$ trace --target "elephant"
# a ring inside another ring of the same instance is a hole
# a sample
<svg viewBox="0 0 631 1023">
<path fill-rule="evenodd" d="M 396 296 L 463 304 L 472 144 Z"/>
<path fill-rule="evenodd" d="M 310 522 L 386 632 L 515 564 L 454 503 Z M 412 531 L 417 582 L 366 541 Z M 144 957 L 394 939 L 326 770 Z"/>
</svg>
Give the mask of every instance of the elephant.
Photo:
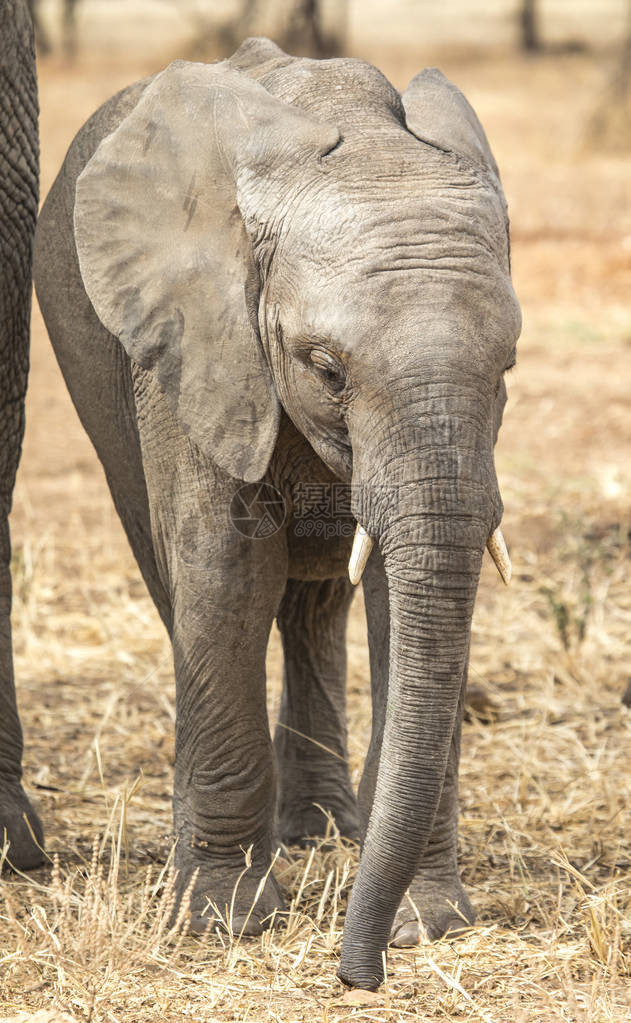
<svg viewBox="0 0 631 1023">
<path fill-rule="evenodd" d="M 483 553 L 488 545 L 506 581 L 511 564 L 499 529 L 503 511 L 493 459 L 506 397 L 504 374 L 513 366 L 521 316 L 510 278 L 507 210 L 497 169 L 482 127 L 464 96 L 435 69 L 419 72 L 402 96 L 375 67 L 359 59 L 312 60 L 290 57 L 268 39 L 249 39 L 229 59 L 212 65 L 177 61 L 105 102 L 77 135 L 41 212 L 35 243 L 35 282 L 41 309 L 69 392 L 99 457 L 135 558 L 172 642 L 176 692 L 175 760 L 173 806 L 179 893 L 190 892 L 190 927 L 199 932 L 230 902 L 237 878 L 233 930 L 256 935 L 284 906 L 270 863 L 276 840 L 306 841 L 323 832 L 323 809 L 334 816 L 341 834 L 361 839 L 361 857 L 345 920 L 339 976 L 349 986 L 376 990 L 383 978 L 383 954 L 388 945 L 415 944 L 422 932 L 412 901 L 430 938 L 464 929 L 475 917 L 457 866 L 457 775 L 472 614 Z M 350 601 L 363 571 L 373 708 L 372 734 L 357 798 L 349 777 L 345 712 L 345 630 Z M 274 618 L 283 637 L 284 677 L 279 724 L 272 742 L 266 708 L 265 652 Z M 331 530 L 305 529 L 304 487 L 329 495 L 346 488 Z M 267 527 L 257 536 L 242 525 L 260 515 Z"/>
<path fill-rule="evenodd" d="M 12 590 L 10 569 L 11 555 L 9 516 L 24 431 L 24 410 L 29 360 L 32 252 L 39 193 L 38 100 L 32 25 L 26 3 L 22 0 L 0 0 L 0 68 L 2 99 L 0 120 L 0 844 L 9 843 L 8 861 L 19 869 L 32 868 L 43 861 L 41 823 L 22 786 L 23 738 L 17 709 L 13 665 L 11 627 Z"/>
</svg>

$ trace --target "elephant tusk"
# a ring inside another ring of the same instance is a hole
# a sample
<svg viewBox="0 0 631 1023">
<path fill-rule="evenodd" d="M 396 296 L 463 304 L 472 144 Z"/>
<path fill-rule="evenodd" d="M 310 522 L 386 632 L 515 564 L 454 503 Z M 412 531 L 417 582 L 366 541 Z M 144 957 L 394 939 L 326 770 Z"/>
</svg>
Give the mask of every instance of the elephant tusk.
<svg viewBox="0 0 631 1023">
<path fill-rule="evenodd" d="M 357 524 L 352 550 L 349 561 L 348 570 L 350 580 L 353 585 L 357 585 L 361 579 L 368 559 L 373 548 L 374 542 L 361 525 Z"/>
<path fill-rule="evenodd" d="M 503 581 L 507 587 L 510 582 L 512 574 L 512 567 L 510 558 L 501 529 L 497 527 L 487 542 L 487 548 L 494 562 Z"/>
</svg>

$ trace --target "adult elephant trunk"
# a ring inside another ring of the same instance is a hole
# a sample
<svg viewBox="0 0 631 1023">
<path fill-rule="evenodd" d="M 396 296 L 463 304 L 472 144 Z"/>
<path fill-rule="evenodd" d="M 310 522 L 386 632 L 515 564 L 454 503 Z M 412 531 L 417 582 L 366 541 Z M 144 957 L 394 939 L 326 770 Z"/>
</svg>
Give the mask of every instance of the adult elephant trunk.
<svg viewBox="0 0 631 1023">
<path fill-rule="evenodd" d="M 489 537 L 502 514 L 493 465 L 491 430 L 472 438 L 472 418 L 461 409 L 457 416 L 416 414 L 414 431 L 396 430 L 396 447 L 401 454 L 372 474 L 370 484 L 355 489 L 355 513 L 360 523 L 379 543 L 387 576 L 390 612 L 389 682 L 383 741 L 373 804 L 359 868 L 347 913 L 339 975 L 346 983 L 374 990 L 383 979 L 383 957 L 396 911 L 415 874 L 422 853 L 430 837 L 443 786 L 467 658 L 472 616 L 483 552 Z"/>
</svg>

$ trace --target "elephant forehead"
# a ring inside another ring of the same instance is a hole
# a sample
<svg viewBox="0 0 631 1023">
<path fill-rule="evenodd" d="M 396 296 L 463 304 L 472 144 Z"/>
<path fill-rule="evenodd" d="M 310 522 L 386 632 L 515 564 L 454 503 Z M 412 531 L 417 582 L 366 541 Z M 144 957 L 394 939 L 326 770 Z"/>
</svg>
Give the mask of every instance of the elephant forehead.
<svg viewBox="0 0 631 1023">
<path fill-rule="evenodd" d="M 500 229 L 484 209 L 478 219 L 474 210 L 456 214 L 432 204 L 424 209 L 408 202 L 375 210 L 348 207 L 332 220 L 330 231 L 315 228 L 301 232 L 294 224 L 295 238 L 289 234 L 273 266 L 280 303 L 293 308 L 296 329 L 305 329 L 310 335 L 339 337 L 341 343 L 355 345 L 355 338 L 376 332 L 405 331 L 411 333 L 446 317 L 460 333 L 517 335 L 519 328 L 519 310 L 509 277 L 506 231 L 502 224 L 503 237 L 494 237 Z"/>
<path fill-rule="evenodd" d="M 494 272 L 477 278 L 457 270 L 400 269 L 372 274 L 350 272 L 348 267 L 324 279 L 304 277 L 296 287 L 289 308 L 283 303 L 283 326 L 289 336 L 321 340 L 352 361 L 355 357 L 370 362 L 375 356 L 385 370 L 387 359 L 395 358 L 399 370 L 420 371 L 427 360 L 466 367 L 469 360 L 494 366 L 506 362 L 520 333 L 521 315 L 509 276 L 501 272 L 495 263 Z"/>
<path fill-rule="evenodd" d="M 302 190 L 298 199 L 282 219 L 278 252 L 290 260 L 300 272 L 312 273 L 314 267 L 337 272 L 342 267 L 354 268 L 358 274 L 368 275 L 400 269 L 442 269 L 470 267 L 473 273 L 485 272 L 488 261 L 506 271 L 508 264 L 508 242 L 504 209 L 499 196 L 487 185 L 476 182 L 455 182 L 450 185 L 416 176 L 398 180 L 396 187 L 382 181 L 371 181 L 361 190 L 342 181 L 313 182 Z"/>
<path fill-rule="evenodd" d="M 399 271 L 380 279 L 354 281 L 340 278 L 318 289 L 302 287 L 295 304 L 283 318 L 283 325 L 292 336 L 323 340 L 349 356 L 379 348 L 408 352 L 412 360 L 424 351 L 433 352 L 440 350 L 449 358 L 451 353 L 457 358 L 468 352 L 485 350 L 494 362 L 496 346 L 499 359 L 514 346 L 521 328 L 520 310 L 509 279 L 497 275 L 485 288 L 472 286 L 468 279 L 461 283 L 454 278 L 449 285 L 443 280 L 432 280 L 417 272 Z"/>
<path fill-rule="evenodd" d="M 449 323 L 449 338 L 517 337 L 521 317 L 509 277 L 507 223 L 503 200 L 490 183 L 468 168 L 458 170 L 450 156 L 396 135 L 389 153 L 375 152 L 370 162 L 368 150 L 350 147 L 344 156 L 345 143 L 323 161 L 324 167 L 303 181 L 286 205 L 273 262 L 273 287 L 283 314 L 283 326 L 290 334 L 326 338 L 350 352 L 363 343 L 374 344 L 374 336 L 408 338 L 413 348 L 421 336 L 432 336 L 440 322 Z"/>
</svg>

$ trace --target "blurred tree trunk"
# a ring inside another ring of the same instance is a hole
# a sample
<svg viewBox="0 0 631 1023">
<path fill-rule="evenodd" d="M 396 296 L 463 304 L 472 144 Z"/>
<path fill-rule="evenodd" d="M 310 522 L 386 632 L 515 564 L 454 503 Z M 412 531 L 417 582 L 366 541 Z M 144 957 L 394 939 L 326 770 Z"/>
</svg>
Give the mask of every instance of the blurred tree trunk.
<svg viewBox="0 0 631 1023">
<path fill-rule="evenodd" d="M 48 56 L 52 51 L 52 47 L 47 33 L 41 21 L 39 10 L 39 0 L 27 0 L 29 10 L 31 15 L 37 49 L 42 56 Z"/>
<path fill-rule="evenodd" d="M 77 33 L 76 10 L 80 0 L 64 0 L 62 19 L 62 44 L 65 55 L 69 60 L 73 60 L 76 56 L 77 50 Z"/>
<path fill-rule="evenodd" d="M 628 0 L 626 32 L 618 56 L 613 65 L 612 71 L 600 102 L 596 108 L 587 126 L 586 135 L 588 144 L 619 150 L 631 150 L 631 0 Z"/>
<path fill-rule="evenodd" d="M 538 19 L 537 0 L 521 0 L 521 5 L 519 13 L 520 35 L 520 44 L 523 51 L 532 53 L 542 50 L 542 44 L 538 26 Z"/>
<path fill-rule="evenodd" d="M 63 0 L 61 15 L 61 24 L 62 46 L 65 56 L 70 60 L 74 59 L 77 49 L 76 9 L 80 0 Z M 33 24 L 37 48 L 42 56 L 47 56 L 52 53 L 53 47 L 41 18 L 40 5 L 40 0 L 27 0 Z"/>
<path fill-rule="evenodd" d="M 206 59 L 219 55 L 228 56 L 249 36 L 264 33 L 272 36 L 281 47 L 289 52 L 317 57 L 331 57 L 343 52 L 346 36 L 348 0 L 337 0 L 333 26 L 329 15 L 325 20 L 323 0 L 241 0 L 232 19 L 220 23 L 210 15 L 210 7 L 205 11 L 198 7 L 182 3 L 183 12 L 187 12 L 194 25 L 195 39 L 188 56 L 194 59 Z"/>
<path fill-rule="evenodd" d="M 343 49 L 345 40 L 346 0 L 338 0 L 338 15 L 341 14 L 341 26 L 339 18 L 334 32 L 327 31 L 324 21 L 323 6 L 320 0 L 294 0 L 291 9 L 285 41 L 290 50 L 305 49 L 310 55 L 322 58 L 339 55 Z"/>
</svg>

